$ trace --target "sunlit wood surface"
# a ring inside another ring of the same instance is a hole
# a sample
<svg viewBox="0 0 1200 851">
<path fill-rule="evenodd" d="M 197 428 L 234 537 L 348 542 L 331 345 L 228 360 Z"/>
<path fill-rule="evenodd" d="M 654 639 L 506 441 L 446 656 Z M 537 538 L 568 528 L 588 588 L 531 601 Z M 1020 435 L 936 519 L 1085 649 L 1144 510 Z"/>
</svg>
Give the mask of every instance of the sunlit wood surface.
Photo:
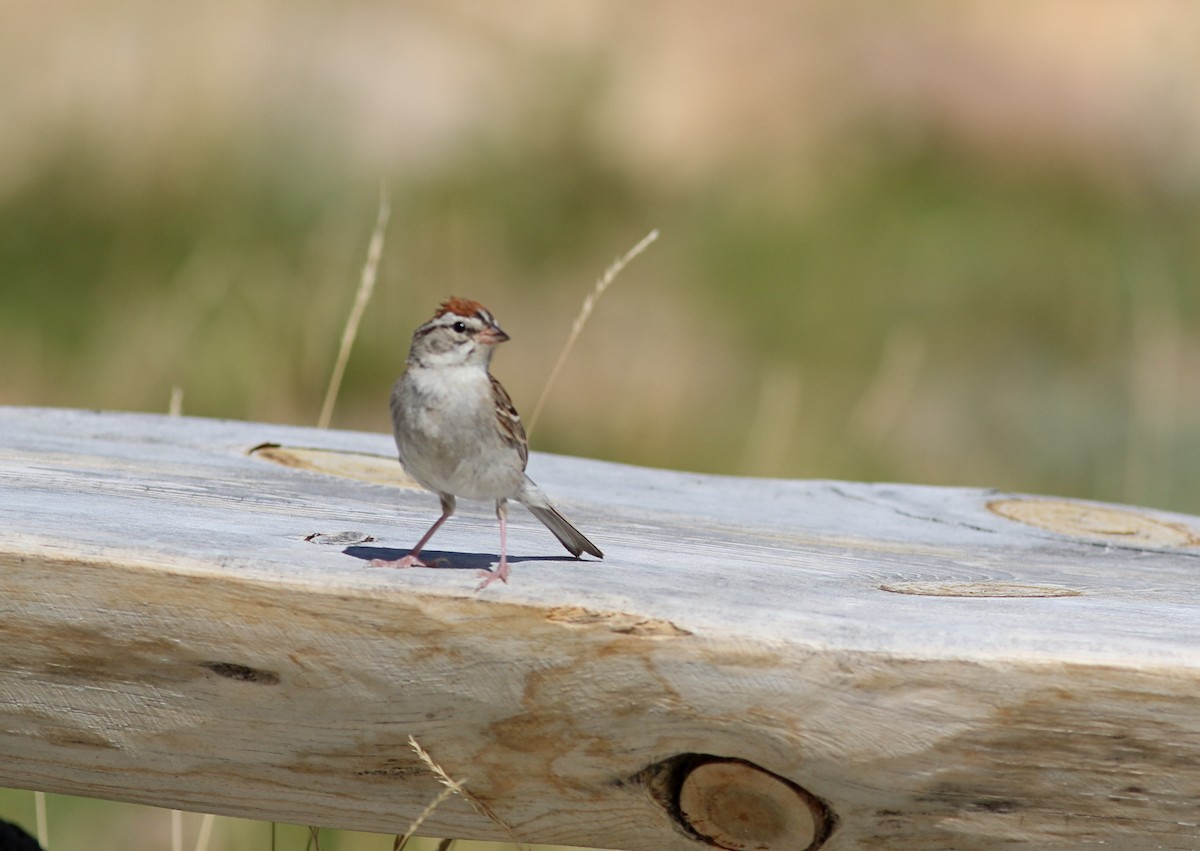
<svg viewBox="0 0 1200 851">
<path fill-rule="evenodd" d="M 534 454 L 529 473 L 607 556 L 576 562 L 520 507 L 509 512 L 513 581 L 477 591 L 476 570 L 494 564 L 500 536 L 490 505 L 464 502 L 427 552 L 449 562 L 439 569 L 370 569 L 370 559 L 402 555 L 437 515 L 437 499 L 403 480 L 388 435 L 133 414 L 0 407 L 0 784 L 296 823 L 401 832 L 441 788 L 407 743 L 411 735 L 522 841 L 649 849 L 752 848 L 904 849 L 1195 848 L 1200 830 L 1200 519 L 1139 509 L 970 489 L 715 477 Z M 508 840 L 509 832 L 456 797 L 437 808 L 421 833 Z"/>
</svg>

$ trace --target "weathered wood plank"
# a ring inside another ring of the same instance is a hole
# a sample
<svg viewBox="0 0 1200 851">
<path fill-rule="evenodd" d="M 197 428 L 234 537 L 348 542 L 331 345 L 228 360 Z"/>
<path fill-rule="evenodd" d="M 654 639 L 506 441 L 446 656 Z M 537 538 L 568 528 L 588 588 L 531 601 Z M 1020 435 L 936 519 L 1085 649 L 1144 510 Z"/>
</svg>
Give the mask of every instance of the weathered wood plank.
<svg viewBox="0 0 1200 851">
<path fill-rule="evenodd" d="M 575 561 L 523 510 L 511 511 L 512 584 L 476 592 L 472 569 L 368 570 L 369 558 L 402 553 L 437 515 L 435 498 L 403 486 L 388 436 L 256 424 L 75 411 L 0 409 L 0 784 L 255 817 L 381 831 L 401 830 L 439 789 L 405 744 L 411 734 L 527 841 L 649 849 L 705 848 L 680 822 L 721 834 L 722 790 L 746 793 L 741 805 L 758 808 L 743 847 L 892 848 L 1196 848 L 1200 826 L 1200 518 L 967 489 L 709 477 L 535 454 L 530 473 L 607 555 L 605 562 Z M 499 535 L 488 505 L 466 504 L 431 545 L 460 569 L 494 562 Z M 447 836 L 507 838 L 457 799 L 440 808 L 425 829 Z M 369 534 L 373 541 L 328 544 L 341 532 Z M 280 443 L 276 464 L 251 448 Z M 711 764 L 693 754 L 743 761 Z M 312 472 L 314 465 L 363 477 Z"/>
</svg>

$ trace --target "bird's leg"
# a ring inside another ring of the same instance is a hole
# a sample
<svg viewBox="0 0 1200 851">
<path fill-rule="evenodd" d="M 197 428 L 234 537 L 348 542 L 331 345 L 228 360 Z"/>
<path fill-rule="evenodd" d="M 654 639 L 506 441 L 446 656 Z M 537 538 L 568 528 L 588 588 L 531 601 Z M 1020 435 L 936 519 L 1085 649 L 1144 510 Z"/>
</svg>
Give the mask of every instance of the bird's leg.
<svg viewBox="0 0 1200 851">
<path fill-rule="evenodd" d="M 442 524 L 455 512 L 455 501 L 453 496 L 441 495 L 442 514 L 417 543 L 410 553 L 399 559 L 393 560 L 375 559 L 370 562 L 370 567 L 392 567 L 396 568 L 419 567 L 431 567 L 435 566 L 420 560 L 420 553 Z"/>
<path fill-rule="evenodd" d="M 498 499 L 496 505 L 496 513 L 500 526 L 500 561 L 495 571 L 479 570 L 478 574 L 483 580 L 476 590 L 481 590 L 497 579 L 507 584 L 510 571 L 507 561 L 506 546 L 506 528 L 507 504 L 505 499 Z"/>
</svg>

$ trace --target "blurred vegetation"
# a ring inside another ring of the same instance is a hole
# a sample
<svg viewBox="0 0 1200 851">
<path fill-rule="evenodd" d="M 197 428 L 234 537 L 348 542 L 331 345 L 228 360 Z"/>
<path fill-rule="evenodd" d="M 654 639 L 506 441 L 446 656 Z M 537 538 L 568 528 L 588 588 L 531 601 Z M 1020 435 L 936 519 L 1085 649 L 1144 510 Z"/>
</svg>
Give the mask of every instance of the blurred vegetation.
<svg viewBox="0 0 1200 851">
<path fill-rule="evenodd" d="M 398 210 L 390 229 L 378 293 L 352 357 L 336 421 L 339 426 L 385 431 L 387 389 L 402 364 L 409 333 L 444 295 L 464 292 L 488 303 L 515 338 L 495 367 L 529 409 L 582 297 L 610 259 L 655 225 L 665 236 L 606 296 L 534 442 L 540 448 L 652 465 L 731 473 L 965 484 L 1135 502 L 1200 513 L 1200 422 L 1196 408 L 1200 201 L 1147 189 L 1136 196 L 1044 167 L 997 168 L 937 142 L 897 149 L 881 136 L 868 166 L 800 193 L 774 182 L 769 162 L 670 191 L 642 185 L 605 162 L 568 115 L 528 148 L 478 144 L 436 170 L 388 179 Z M 114 190 L 100 165 L 74 150 L 54 159 L 0 206 L 0 267 L 5 309 L 0 323 L 7 403 L 164 411 L 173 385 L 183 387 L 188 414 L 313 423 L 365 251 L 377 189 L 371 181 L 307 152 L 276 158 L 227 149 L 163 190 Z"/>
<path fill-rule="evenodd" d="M 168 851 L 172 846 L 171 811 L 147 806 L 62 795 L 47 796 L 47 841 L 44 851 L 102 851 L 106 849 L 149 849 Z M 221 817 L 214 821 L 207 848 L 212 851 L 311 851 L 311 832 L 306 826 Z M 394 836 L 347 830 L 321 829 L 319 836 L 321 851 L 393 851 Z M 17 824 L 33 837 L 37 835 L 32 792 L 0 788 L 0 817 Z M 202 815 L 186 812 L 182 814 L 183 849 L 196 849 L 201 829 Z M 512 851 L 512 843 L 459 840 L 452 846 L 459 851 Z M 440 839 L 415 836 L 406 847 L 406 851 L 437 851 Z M 532 845 L 535 850 L 556 847 Z"/>
<path fill-rule="evenodd" d="M 530 412 L 585 293 L 608 263 L 656 226 L 663 237 L 625 272 L 598 306 L 533 438 L 534 449 L 717 473 L 970 485 L 1144 504 L 1200 514 L 1200 102 L 1200 13 L 1177 4 L 1104 5 L 1062 0 L 997 15 L 984 4 L 762 3 L 754 8 L 664 1 L 643 5 L 529 3 L 528 16 L 470 3 L 300 5 L 265 0 L 163 9 L 127 0 L 107 7 L 68 2 L 58 14 L 20 8 L 0 32 L 0 364 L 0 403 L 164 411 L 175 386 L 189 415 L 314 424 L 370 235 L 380 180 L 389 185 L 394 209 L 377 291 L 349 364 L 335 426 L 387 432 L 387 390 L 402 366 L 411 332 L 450 293 L 483 300 L 513 337 L 494 364 L 520 407 Z"/>
</svg>

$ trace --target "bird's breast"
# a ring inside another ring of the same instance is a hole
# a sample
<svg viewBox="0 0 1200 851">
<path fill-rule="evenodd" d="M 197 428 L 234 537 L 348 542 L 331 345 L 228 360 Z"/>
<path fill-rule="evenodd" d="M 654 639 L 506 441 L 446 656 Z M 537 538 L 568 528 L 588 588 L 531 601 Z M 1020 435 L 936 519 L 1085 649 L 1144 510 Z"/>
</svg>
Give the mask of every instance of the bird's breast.
<svg viewBox="0 0 1200 851">
<path fill-rule="evenodd" d="M 396 442 L 401 462 L 410 475 L 429 489 L 471 499 L 496 499 L 509 497 L 517 492 L 524 480 L 524 464 L 516 448 L 502 440 L 498 429 L 489 376 L 486 371 L 477 369 L 439 369 L 434 376 L 427 370 L 409 368 L 395 386 L 391 399 Z"/>
</svg>

